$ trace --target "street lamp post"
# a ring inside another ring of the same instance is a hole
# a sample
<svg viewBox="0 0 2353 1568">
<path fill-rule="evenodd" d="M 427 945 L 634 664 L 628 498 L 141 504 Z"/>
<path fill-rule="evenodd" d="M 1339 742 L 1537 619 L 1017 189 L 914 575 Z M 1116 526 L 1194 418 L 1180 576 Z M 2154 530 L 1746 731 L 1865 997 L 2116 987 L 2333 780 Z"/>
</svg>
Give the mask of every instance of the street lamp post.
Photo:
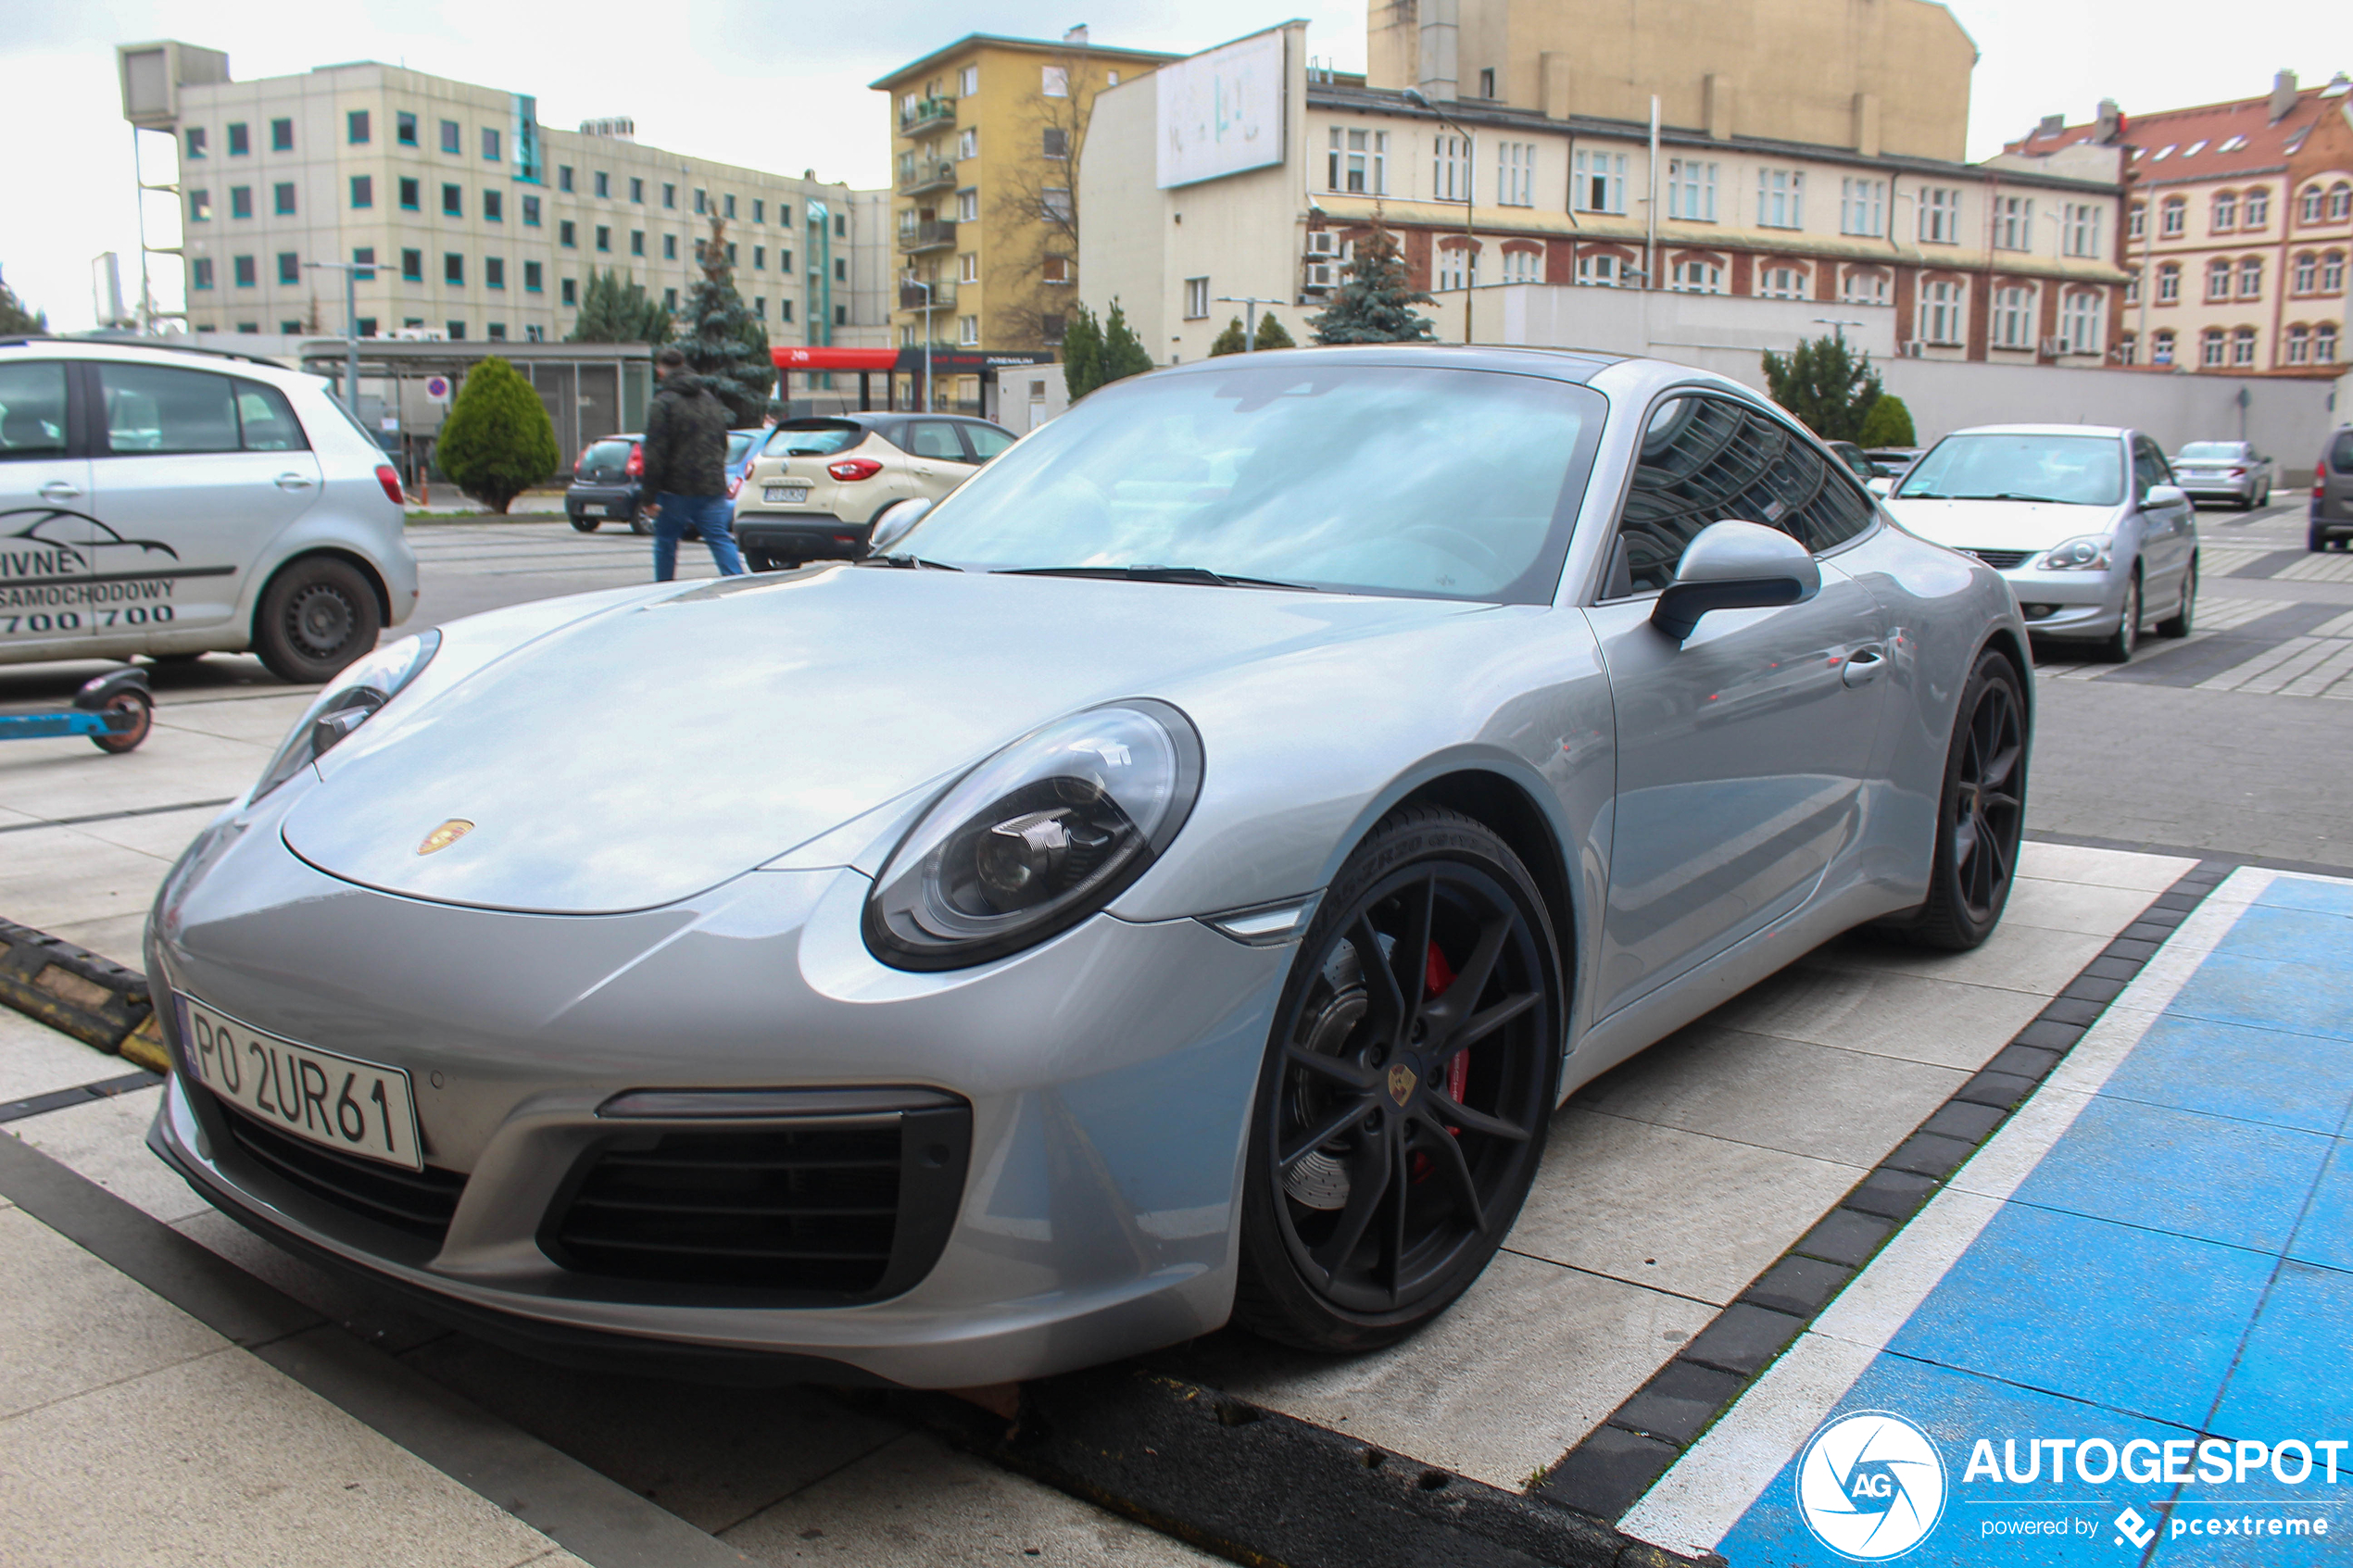
<svg viewBox="0 0 2353 1568">
<path fill-rule="evenodd" d="M 345 389 L 346 408 L 356 420 L 359 417 L 359 335 L 356 309 L 356 283 L 362 276 L 372 282 L 374 271 L 373 265 L 352 262 L 308 261 L 303 264 L 306 268 L 341 271 L 345 276 L 346 297 L 346 372 Z"/>
<path fill-rule="evenodd" d="M 1475 134 L 1443 113 L 1416 87 L 1407 87 L 1402 94 L 1405 99 L 1425 108 L 1465 139 L 1466 149 L 1466 181 L 1464 193 L 1466 253 L 1466 345 L 1472 343 L 1475 337 L 1473 327 L 1476 277 L 1475 193 L 1477 171 L 1477 146 Z"/>
<path fill-rule="evenodd" d="M 1219 303 L 1243 303 L 1249 309 L 1243 338 L 1243 353 L 1254 352 L 1254 342 L 1259 307 L 1280 302 L 1280 297 L 1238 296 L 1216 296 Z"/>
<path fill-rule="evenodd" d="M 1814 324 L 1828 324 L 1833 327 L 1835 339 L 1840 345 L 1843 345 L 1843 327 L 1849 325 L 1860 327 L 1869 323 L 1861 320 L 1822 318 L 1813 319 Z"/>
<path fill-rule="evenodd" d="M 903 281 L 903 287 L 920 288 L 923 292 L 924 303 L 922 307 L 924 318 L 924 364 L 921 393 L 918 401 L 919 411 L 931 411 L 922 406 L 932 401 L 932 352 L 934 296 L 933 285 L 930 282 L 910 278 Z"/>
</svg>

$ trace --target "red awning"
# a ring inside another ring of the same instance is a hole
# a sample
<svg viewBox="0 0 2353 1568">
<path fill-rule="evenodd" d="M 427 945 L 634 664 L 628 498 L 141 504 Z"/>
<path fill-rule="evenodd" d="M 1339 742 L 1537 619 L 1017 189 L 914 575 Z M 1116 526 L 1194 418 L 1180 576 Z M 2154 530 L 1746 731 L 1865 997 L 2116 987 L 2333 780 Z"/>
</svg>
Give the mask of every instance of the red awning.
<svg viewBox="0 0 2353 1568">
<path fill-rule="evenodd" d="M 816 346 L 772 346 L 772 358 L 778 369 L 812 370 L 890 370 L 897 367 L 900 352 L 895 348 L 856 348 Z"/>
</svg>

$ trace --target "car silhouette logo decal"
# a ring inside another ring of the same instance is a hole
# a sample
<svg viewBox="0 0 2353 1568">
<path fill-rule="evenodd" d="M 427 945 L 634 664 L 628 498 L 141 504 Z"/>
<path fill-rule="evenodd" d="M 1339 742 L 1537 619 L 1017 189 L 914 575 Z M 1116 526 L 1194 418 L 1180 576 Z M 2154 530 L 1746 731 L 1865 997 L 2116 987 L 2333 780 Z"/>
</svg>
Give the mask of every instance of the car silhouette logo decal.
<svg viewBox="0 0 2353 1568">
<path fill-rule="evenodd" d="M 1398 1107 L 1403 1108 L 1411 1098 L 1416 1083 L 1416 1076 L 1411 1067 L 1402 1062 L 1391 1065 L 1389 1070 L 1387 1082 L 1389 1094 Z"/>
<path fill-rule="evenodd" d="M 416 852 L 420 856 L 428 855 L 447 847 L 471 832 L 475 824 L 470 821 L 459 819 L 450 819 L 434 828 L 419 846 Z"/>
</svg>

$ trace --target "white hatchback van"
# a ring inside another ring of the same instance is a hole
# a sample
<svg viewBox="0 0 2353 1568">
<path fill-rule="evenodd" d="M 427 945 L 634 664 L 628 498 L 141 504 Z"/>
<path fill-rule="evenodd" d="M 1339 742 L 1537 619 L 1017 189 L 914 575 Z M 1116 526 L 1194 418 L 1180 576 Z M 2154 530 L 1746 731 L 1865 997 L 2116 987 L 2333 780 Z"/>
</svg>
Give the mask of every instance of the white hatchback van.
<svg viewBox="0 0 2353 1568">
<path fill-rule="evenodd" d="M 418 598 L 417 561 L 405 538 L 400 481 L 381 449 L 317 379 L 256 358 L 155 345 L 29 337 L 0 340 L 0 663 L 144 655 L 167 659 L 251 649 L 282 680 L 320 683 L 373 647 L 383 628 L 408 619 Z"/>
</svg>

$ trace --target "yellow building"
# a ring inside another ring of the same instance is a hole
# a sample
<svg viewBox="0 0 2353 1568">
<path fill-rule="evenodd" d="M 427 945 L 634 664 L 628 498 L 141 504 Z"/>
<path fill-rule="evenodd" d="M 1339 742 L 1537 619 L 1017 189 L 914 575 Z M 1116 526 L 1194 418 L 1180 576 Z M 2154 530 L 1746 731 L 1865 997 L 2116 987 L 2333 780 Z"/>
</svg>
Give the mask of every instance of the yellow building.
<svg viewBox="0 0 2353 1568">
<path fill-rule="evenodd" d="M 1078 211 L 1076 175 L 1096 93 L 1177 56 L 1091 45 L 1082 26 L 1055 43 L 974 33 L 873 82 L 888 98 L 894 143 L 895 235 L 900 282 L 895 322 L 897 344 L 919 348 L 925 341 L 959 358 L 978 350 L 1041 350 L 1057 345 L 1076 289 Z M 979 396 L 977 376 L 942 377 L 934 400 L 971 403 Z"/>
</svg>

